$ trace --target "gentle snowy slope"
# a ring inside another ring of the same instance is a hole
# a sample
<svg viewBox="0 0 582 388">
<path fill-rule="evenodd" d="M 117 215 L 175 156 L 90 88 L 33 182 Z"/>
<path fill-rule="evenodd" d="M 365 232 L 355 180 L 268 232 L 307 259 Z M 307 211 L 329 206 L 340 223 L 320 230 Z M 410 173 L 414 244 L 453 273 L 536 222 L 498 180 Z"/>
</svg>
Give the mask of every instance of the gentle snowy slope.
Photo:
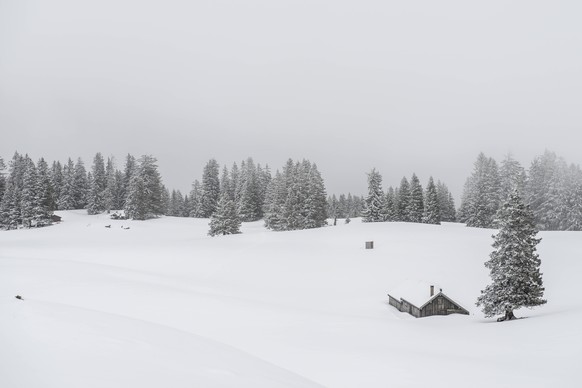
<svg viewBox="0 0 582 388">
<path fill-rule="evenodd" d="M 577 297 L 581 272 L 582 234 L 570 232 L 545 232 L 539 248 L 548 304 L 536 310 L 518 310 L 516 315 L 529 318 L 499 324 L 484 318 L 473 302 L 490 279 L 483 264 L 491 250 L 491 230 L 470 229 L 453 223 L 440 226 L 397 223 L 363 224 L 356 220 L 348 225 L 296 232 L 269 232 L 258 222 L 243 225 L 243 235 L 207 237 L 208 220 L 165 218 L 143 222 L 113 221 L 104 216 L 87 216 L 81 211 L 61 212 L 64 222 L 46 229 L 0 232 L 0 387 L 160 387 L 289 387 L 484 386 L 571 386 L 576 380 L 576 367 L 582 360 L 582 304 Z M 415 319 L 388 306 L 386 292 L 410 282 L 434 283 L 472 313 L 468 315 Z M 364 241 L 375 240 L 375 250 L 364 250 Z M 13 298 L 17 293 L 26 298 L 22 301 Z"/>
</svg>

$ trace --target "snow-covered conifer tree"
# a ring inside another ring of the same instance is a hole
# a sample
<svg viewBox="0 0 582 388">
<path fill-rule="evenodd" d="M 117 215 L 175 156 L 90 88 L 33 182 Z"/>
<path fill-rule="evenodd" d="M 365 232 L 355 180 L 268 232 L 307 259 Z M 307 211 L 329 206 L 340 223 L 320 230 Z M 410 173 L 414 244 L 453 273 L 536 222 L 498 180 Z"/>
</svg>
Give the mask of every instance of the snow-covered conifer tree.
<svg viewBox="0 0 582 388">
<path fill-rule="evenodd" d="M 0 224 L 3 228 L 8 230 L 13 229 L 17 229 L 22 222 L 21 213 L 21 197 L 23 190 L 23 180 L 25 169 L 25 158 L 16 152 L 15 153 L 9 165 L 9 174 L 6 180 L 6 186 L 4 194 L 0 203 Z"/>
<path fill-rule="evenodd" d="M 62 176 L 62 186 L 60 190 L 59 200 L 57 205 L 60 210 L 68 210 L 75 209 L 75 198 L 74 200 L 75 192 L 75 166 L 71 158 L 69 158 L 67 164 L 64 166 Z"/>
<path fill-rule="evenodd" d="M 519 162 L 514 159 L 508 154 L 502 162 L 499 170 L 500 186 L 500 195 L 501 201 L 507 200 L 512 192 L 516 189 L 523 195 L 526 181 L 526 174 L 525 169 L 521 166 Z"/>
<path fill-rule="evenodd" d="M 500 196 L 501 190 L 501 183 L 497 164 L 494 159 L 486 157 L 483 153 L 480 153 L 475 163 L 473 172 L 465 184 L 459 215 L 461 221 L 472 227 L 488 228 L 493 226 L 496 214 L 501 204 Z"/>
<path fill-rule="evenodd" d="M 316 163 L 312 164 L 305 159 L 302 163 L 302 169 L 307 175 L 307 186 L 305 200 L 303 207 L 304 209 L 305 223 L 304 228 L 318 228 L 327 224 L 327 205 L 326 192 L 323 179 L 319 173 Z"/>
<path fill-rule="evenodd" d="M 231 200 L 227 191 L 221 197 L 218 203 L 216 212 L 212 216 L 209 224 L 210 228 L 208 233 L 210 236 L 236 234 L 240 233 L 241 221 L 238 214 L 234 201 Z"/>
<path fill-rule="evenodd" d="M 438 202 L 439 203 L 440 221 L 451 222 L 455 222 L 457 217 L 456 216 L 456 209 L 454 199 L 448 189 L 446 185 L 440 181 L 438 181 L 436 186 Z"/>
<path fill-rule="evenodd" d="M 441 217 L 437 191 L 432 175 L 429 179 L 426 190 L 425 199 L 425 205 L 424 209 L 423 222 L 429 224 L 440 224 Z"/>
<path fill-rule="evenodd" d="M 232 188 L 232 183 L 230 173 L 227 168 L 228 167 L 224 166 L 222 172 L 222 174 L 220 180 L 220 196 L 224 195 L 224 194 L 228 195 L 230 199 L 234 201 L 234 191 Z"/>
<path fill-rule="evenodd" d="M 242 221 L 255 221 L 263 217 L 263 213 L 262 209 L 263 203 L 261 196 L 260 182 L 254 162 L 252 158 L 248 158 L 244 164 L 243 162 L 240 178 L 240 185 L 237 205 L 239 214 Z"/>
<path fill-rule="evenodd" d="M 215 159 L 211 159 L 204 168 L 202 179 L 200 205 L 200 213 L 202 218 L 209 218 L 216 210 L 220 195 L 219 165 Z"/>
<path fill-rule="evenodd" d="M 129 191 L 130 182 L 136 167 L 136 162 L 135 157 L 128 153 L 125 160 L 125 164 L 122 178 L 121 185 L 119 196 L 121 199 L 120 208 L 124 208 L 126 199 Z"/>
<path fill-rule="evenodd" d="M 265 227 L 277 231 L 285 230 L 287 224 L 284 222 L 283 215 L 284 207 L 287 195 L 286 183 L 281 173 L 277 170 L 268 187 L 264 208 L 265 208 L 264 213 Z"/>
<path fill-rule="evenodd" d="M 383 214 L 384 214 L 385 221 L 393 222 L 398 220 L 397 213 L 396 199 L 394 187 L 390 186 L 386 191 Z"/>
<path fill-rule="evenodd" d="M 165 213 L 163 197 L 164 188 L 157 167 L 157 161 L 153 156 L 147 155 L 143 155 L 139 160 L 131 181 L 125 210 L 127 217 L 138 220 L 144 220 L 150 218 L 159 216 Z"/>
<path fill-rule="evenodd" d="M 408 222 L 410 221 L 408 210 L 410 202 L 410 184 L 405 176 L 403 177 L 396 195 L 397 201 L 397 221 Z"/>
<path fill-rule="evenodd" d="M 498 222 L 500 230 L 494 237 L 494 249 L 485 265 L 490 271 L 492 283 L 483 290 L 477 301 L 477 306 L 481 306 L 485 316 L 489 317 L 500 314 L 505 314 L 500 320 L 507 320 L 514 319 L 514 310 L 524 307 L 534 307 L 544 304 L 547 300 L 542 299 L 544 290 L 542 279 L 542 275 L 539 270 L 541 262 L 536 251 L 536 246 L 541 239 L 536 238 L 537 231 L 534 224 L 533 215 L 528 207 L 523 202 L 517 190 L 515 190 L 501 209 Z"/>
<path fill-rule="evenodd" d="M 198 218 L 202 217 L 200 208 L 201 204 L 201 193 L 202 191 L 200 183 L 198 180 L 195 180 L 192 185 L 192 188 L 190 192 L 190 206 L 189 217 Z"/>
<path fill-rule="evenodd" d="M 414 222 L 418 223 L 422 222 L 424 211 L 424 196 L 423 189 L 418 178 L 414 172 L 410 182 L 410 193 L 408 205 L 406 209 L 407 217 L 409 222 Z"/>
<path fill-rule="evenodd" d="M 6 167 L 4 161 L 2 157 L 0 157 L 0 200 L 1 202 L 6 186 L 6 180 L 5 173 L 4 171 Z"/>
<path fill-rule="evenodd" d="M 106 199 L 107 179 L 104 159 L 101 153 L 97 153 L 94 158 L 94 162 L 92 168 L 92 179 L 90 183 L 90 188 L 88 198 L 88 206 L 87 210 L 90 215 L 98 214 L 106 210 Z"/>
<path fill-rule="evenodd" d="M 62 191 L 64 185 L 63 170 L 62 164 L 58 161 L 54 161 L 50 170 L 50 175 L 52 190 L 51 208 L 54 210 L 59 210 L 58 205 L 59 201 Z"/>
<path fill-rule="evenodd" d="M 75 164 L 74 170 L 73 187 L 73 201 L 75 209 L 85 209 L 88 204 L 88 198 L 90 187 L 90 180 L 89 178 L 83 162 L 81 158 L 78 158 Z"/>
<path fill-rule="evenodd" d="M 365 200 L 364 207 L 362 214 L 362 222 L 381 222 L 385 220 L 384 212 L 385 202 L 384 204 L 385 199 L 382 187 L 382 177 L 378 171 L 374 168 L 368 175 L 368 195 Z"/>
<path fill-rule="evenodd" d="M 24 172 L 20 208 L 22 224 L 25 228 L 30 228 L 33 224 L 35 203 L 37 184 L 37 178 L 36 167 L 31 158 L 27 155 L 24 156 Z"/>
<path fill-rule="evenodd" d="M 42 157 L 37 164 L 37 172 L 35 192 L 33 215 L 32 224 L 37 227 L 46 226 L 52 224 L 53 204 L 53 197 L 51 179 L 48 165 Z"/>
</svg>

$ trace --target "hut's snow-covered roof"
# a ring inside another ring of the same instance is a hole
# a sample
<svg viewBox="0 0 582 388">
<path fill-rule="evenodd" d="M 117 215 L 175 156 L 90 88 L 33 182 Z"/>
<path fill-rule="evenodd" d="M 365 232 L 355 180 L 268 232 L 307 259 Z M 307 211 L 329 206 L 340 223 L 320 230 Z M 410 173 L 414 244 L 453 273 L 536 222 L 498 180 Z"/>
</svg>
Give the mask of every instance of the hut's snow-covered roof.
<svg viewBox="0 0 582 388">
<path fill-rule="evenodd" d="M 389 295 L 398 300 L 403 299 L 419 308 L 428 302 L 432 298 L 430 294 L 430 286 L 434 285 L 434 293 L 433 297 L 437 295 L 441 290 L 441 288 L 438 283 L 433 283 L 420 280 L 405 280 L 393 289 L 390 290 Z"/>
</svg>

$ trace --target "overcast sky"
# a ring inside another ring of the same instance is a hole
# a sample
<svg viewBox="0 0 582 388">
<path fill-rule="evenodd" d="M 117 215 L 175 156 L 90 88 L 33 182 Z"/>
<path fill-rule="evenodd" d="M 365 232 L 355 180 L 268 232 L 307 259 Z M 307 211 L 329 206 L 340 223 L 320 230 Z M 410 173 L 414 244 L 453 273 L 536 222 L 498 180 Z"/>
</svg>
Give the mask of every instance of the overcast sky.
<svg viewBox="0 0 582 388">
<path fill-rule="evenodd" d="M 280 169 L 288 157 L 315 161 L 326 181 L 328 193 L 366 193 L 366 175 L 374 166 L 382 173 L 385 186 L 399 184 L 401 178 L 416 172 L 424 186 L 430 175 L 447 183 L 458 203 L 462 187 L 480 150 L 500 161 L 509 152 L 527 167 L 534 156 L 551 149 L 571 163 L 582 164 L 582 1 L 460 1 L 226 0 L 156 1 L 0 0 L 0 155 L 7 161 L 15 151 L 51 161 L 81 156 L 89 168 L 96 152 L 116 157 L 120 168 L 127 153 L 156 155 L 166 186 L 187 192 L 210 157 L 230 166 L 251 155 L 257 163 Z"/>
</svg>

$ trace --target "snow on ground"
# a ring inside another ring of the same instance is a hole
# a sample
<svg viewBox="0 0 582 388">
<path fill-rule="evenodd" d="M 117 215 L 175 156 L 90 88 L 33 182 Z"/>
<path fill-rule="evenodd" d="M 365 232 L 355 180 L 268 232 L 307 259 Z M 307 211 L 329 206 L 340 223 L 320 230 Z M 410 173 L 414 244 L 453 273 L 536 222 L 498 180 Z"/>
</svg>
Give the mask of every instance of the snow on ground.
<svg viewBox="0 0 582 388">
<path fill-rule="evenodd" d="M 399 223 L 362 224 L 359 220 L 315 230 L 288 232 L 267 232 L 261 222 L 244 224 L 242 235 L 207 237 L 208 220 L 165 217 L 144 222 L 110 220 L 106 215 L 88 216 L 82 211 L 61 212 L 63 223 L 44 229 L 0 232 L 0 387 L 334 387 L 511 387 L 577 386 L 577 368 L 582 362 L 582 280 L 582 232 L 544 232 L 539 247 L 548 304 L 535 310 L 520 309 L 515 314 L 526 319 L 501 323 L 485 318 L 473 303 L 490 278 L 483 264 L 490 254 L 493 230 L 473 229 L 452 223 L 439 226 Z M 457 315 L 416 319 L 389 306 L 387 292 L 412 282 L 442 286 L 444 292 L 472 313 L 468 316 Z M 365 240 L 375 242 L 374 250 L 364 250 Z"/>
</svg>

